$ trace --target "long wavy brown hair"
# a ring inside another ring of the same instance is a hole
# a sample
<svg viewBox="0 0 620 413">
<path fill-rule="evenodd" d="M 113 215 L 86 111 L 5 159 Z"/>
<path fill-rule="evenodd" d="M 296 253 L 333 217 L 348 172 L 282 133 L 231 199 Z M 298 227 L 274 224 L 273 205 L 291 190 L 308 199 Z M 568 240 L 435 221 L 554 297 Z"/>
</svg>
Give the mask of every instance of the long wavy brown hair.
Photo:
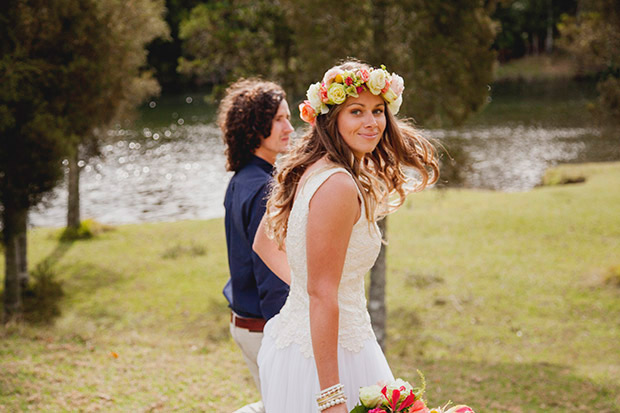
<svg viewBox="0 0 620 413">
<path fill-rule="evenodd" d="M 384 111 L 386 118 L 386 128 L 375 150 L 357 159 L 338 131 L 337 118 L 344 105 L 331 106 L 328 113 L 319 115 L 312 127 L 279 162 L 267 206 L 266 231 L 282 247 L 287 233 L 289 216 L 300 179 L 309 166 L 326 156 L 328 160 L 350 172 L 362 194 L 367 221 L 372 222 L 396 210 L 403 204 L 408 193 L 419 191 L 436 182 L 439 176 L 439 169 L 435 148 L 415 129 L 410 121 L 397 119 L 389 110 L 388 105 L 384 104 Z M 356 71 L 361 68 L 369 69 L 368 65 L 358 62 L 346 62 L 338 66 L 342 70 Z M 408 185 L 412 180 L 407 177 L 403 169 L 407 167 L 414 169 L 418 174 L 420 179 L 414 185 Z M 396 194 L 396 199 L 389 201 Z"/>
<path fill-rule="evenodd" d="M 240 79 L 227 88 L 226 93 L 219 106 L 218 110 L 217 123 L 223 134 L 223 140 L 226 145 L 227 171 L 239 171 L 250 161 L 254 152 L 260 146 L 261 140 L 270 136 L 273 120 L 281 103 L 286 97 L 284 90 L 276 83 L 256 78 Z"/>
</svg>

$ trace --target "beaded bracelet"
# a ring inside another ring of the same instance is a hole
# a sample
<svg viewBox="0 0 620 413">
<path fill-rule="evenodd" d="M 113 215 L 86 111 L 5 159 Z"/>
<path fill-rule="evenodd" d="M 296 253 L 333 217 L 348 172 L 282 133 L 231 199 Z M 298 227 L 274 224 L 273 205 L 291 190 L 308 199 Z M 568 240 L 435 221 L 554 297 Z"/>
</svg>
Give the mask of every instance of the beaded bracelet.
<svg viewBox="0 0 620 413">
<path fill-rule="evenodd" d="M 346 397 L 343 392 L 344 386 L 339 383 L 335 385 L 321 391 L 321 393 L 317 395 L 317 400 L 319 411 L 322 411 L 339 404 L 346 403 Z"/>
</svg>

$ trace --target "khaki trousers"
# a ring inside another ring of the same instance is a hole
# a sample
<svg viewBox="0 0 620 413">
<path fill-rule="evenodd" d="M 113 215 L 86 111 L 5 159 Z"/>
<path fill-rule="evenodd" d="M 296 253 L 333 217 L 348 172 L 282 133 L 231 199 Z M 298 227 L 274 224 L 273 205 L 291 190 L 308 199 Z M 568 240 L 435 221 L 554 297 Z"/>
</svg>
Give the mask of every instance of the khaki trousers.
<svg viewBox="0 0 620 413">
<path fill-rule="evenodd" d="M 260 384 L 257 358 L 263 336 L 263 332 L 251 332 L 247 329 L 238 327 L 231 323 L 230 326 L 230 331 L 234 340 L 241 350 L 247 365 L 252 375 L 258 390 L 261 390 Z M 262 400 L 245 406 L 234 412 L 236 413 L 263 413 L 265 412 Z"/>
</svg>

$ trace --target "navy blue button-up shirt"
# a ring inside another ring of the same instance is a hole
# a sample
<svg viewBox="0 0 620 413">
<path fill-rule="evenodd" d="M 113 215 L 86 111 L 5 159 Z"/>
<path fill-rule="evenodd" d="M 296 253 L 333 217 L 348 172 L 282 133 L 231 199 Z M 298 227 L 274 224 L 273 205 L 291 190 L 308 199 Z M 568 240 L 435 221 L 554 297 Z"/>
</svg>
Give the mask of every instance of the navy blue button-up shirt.
<svg viewBox="0 0 620 413">
<path fill-rule="evenodd" d="M 232 177 L 227 189 L 224 202 L 225 210 L 225 224 L 229 266 L 231 276 L 223 291 L 231 309 L 239 315 L 245 317 L 269 319 L 278 313 L 285 302 L 289 289 L 288 285 L 278 278 L 264 263 L 252 249 L 253 243 L 258 226 L 266 210 L 266 200 L 273 171 L 273 165 L 255 155 L 251 161 Z"/>
</svg>

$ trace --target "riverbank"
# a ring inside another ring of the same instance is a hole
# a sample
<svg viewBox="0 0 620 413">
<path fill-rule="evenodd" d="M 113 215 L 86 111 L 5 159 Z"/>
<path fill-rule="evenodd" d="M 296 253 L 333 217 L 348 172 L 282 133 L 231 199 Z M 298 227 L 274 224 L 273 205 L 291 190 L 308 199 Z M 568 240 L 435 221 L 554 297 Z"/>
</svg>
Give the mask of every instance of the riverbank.
<svg viewBox="0 0 620 413">
<path fill-rule="evenodd" d="M 396 375 L 416 382 L 418 368 L 427 376 L 429 404 L 436 405 L 449 400 L 468 403 L 480 412 L 620 412 L 620 355 L 617 351 L 617 339 L 620 335 L 620 288 L 607 280 L 610 269 L 620 263 L 620 162 L 561 167 L 559 174 L 585 176 L 584 183 L 543 187 L 518 193 L 465 190 L 434 190 L 411 196 L 406 206 L 389 220 L 388 283 L 389 338 L 387 356 Z M 63 284 L 64 296 L 57 302 L 60 313 L 52 325 L 12 325 L 0 328 L 0 410 L 13 411 L 204 411 L 227 412 L 258 398 L 239 353 L 228 333 L 228 312 L 220 290 L 228 277 L 222 219 L 118 226 L 89 240 L 60 244 L 57 229 L 35 229 L 29 234 L 30 267 L 47 261 L 47 272 Z"/>
<path fill-rule="evenodd" d="M 537 56 L 533 55 L 524 57 L 499 64 L 495 73 L 495 82 L 530 81 L 541 81 L 548 80 L 569 79 L 574 78 L 577 74 L 575 62 L 571 56 L 556 54 L 550 55 L 542 54 Z"/>
</svg>

